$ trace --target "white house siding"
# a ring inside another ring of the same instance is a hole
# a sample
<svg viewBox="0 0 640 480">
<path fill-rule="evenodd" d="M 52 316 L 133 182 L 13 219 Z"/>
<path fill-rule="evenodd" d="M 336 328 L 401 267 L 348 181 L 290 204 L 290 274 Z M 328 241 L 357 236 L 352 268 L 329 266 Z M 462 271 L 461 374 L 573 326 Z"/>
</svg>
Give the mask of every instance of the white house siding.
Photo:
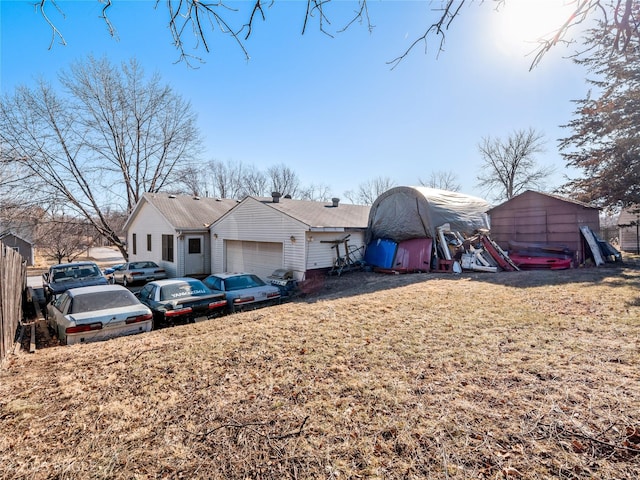
<svg viewBox="0 0 640 480">
<path fill-rule="evenodd" d="M 140 212 L 132 222 L 127 231 L 127 240 L 129 261 L 135 261 L 146 260 L 153 261 L 164 268 L 167 272 L 168 276 L 173 277 L 178 275 L 176 268 L 180 249 L 178 239 L 174 236 L 174 262 L 162 261 L 162 235 L 167 234 L 175 234 L 175 230 L 155 208 L 147 204 L 142 206 Z M 147 234 L 152 234 L 152 250 L 147 252 Z M 132 240 L 135 232 L 137 239 L 137 250 L 133 255 Z"/>
<path fill-rule="evenodd" d="M 302 279 L 305 271 L 305 233 L 307 226 L 300 222 L 269 207 L 254 199 L 250 199 L 240 204 L 214 224 L 211 229 L 212 267 L 212 272 L 220 272 L 224 271 L 226 263 L 224 248 L 225 240 L 240 240 L 254 242 L 282 243 L 283 248 L 283 261 L 282 268 L 293 271 L 296 278 Z"/>
<path fill-rule="evenodd" d="M 332 243 L 321 243 L 324 242 L 329 242 L 342 239 L 349 234 L 348 243 L 350 249 L 364 247 L 365 241 L 365 231 L 327 232 L 312 231 L 307 233 L 308 246 L 306 270 L 322 269 L 332 267 L 333 263 L 336 258 L 336 251 Z M 341 256 L 345 255 L 344 243 L 340 243 L 339 246 Z M 360 250 L 361 255 L 364 250 Z"/>
</svg>

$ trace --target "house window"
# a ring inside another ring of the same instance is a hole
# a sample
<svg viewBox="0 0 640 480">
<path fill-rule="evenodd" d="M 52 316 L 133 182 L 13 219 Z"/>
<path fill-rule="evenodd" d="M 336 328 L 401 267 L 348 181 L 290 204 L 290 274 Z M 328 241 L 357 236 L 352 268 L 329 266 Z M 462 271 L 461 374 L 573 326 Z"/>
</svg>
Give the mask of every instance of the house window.
<svg viewBox="0 0 640 480">
<path fill-rule="evenodd" d="M 135 255 L 137 254 L 137 236 L 134 232 L 132 235 L 132 254 Z"/>
<path fill-rule="evenodd" d="M 151 234 L 147 234 L 147 251 L 152 251 L 152 236 Z"/>
<path fill-rule="evenodd" d="M 173 235 L 162 235 L 162 260 L 173 262 L 174 260 L 174 244 L 173 239 L 174 241 Z"/>
<path fill-rule="evenodd" d="M 191 254 L 200 254 L 201 252 L 201 239 L 199 238 L 190 238 L 188 241 L 188 253 Z"/>
</svg>

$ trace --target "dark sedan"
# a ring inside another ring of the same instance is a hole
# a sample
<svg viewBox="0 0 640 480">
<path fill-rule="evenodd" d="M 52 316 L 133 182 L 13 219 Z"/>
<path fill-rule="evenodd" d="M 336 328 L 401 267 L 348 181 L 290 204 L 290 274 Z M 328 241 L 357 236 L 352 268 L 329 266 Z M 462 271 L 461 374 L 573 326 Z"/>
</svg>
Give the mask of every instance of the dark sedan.
<svg viewBox="0 0 640 480">
<path fill-rule="evenodd" d="M 224 292 L 210 290 L 201 280 L 186 277 L 154 281 L 147 284 L 136 294 L 140 301 L 152 310 L 154 317 L 154 327 L 165 325 L 171 325 L 179 323 L 193 323 L 196 318 L 202 317 L 211 318 L 223 314 L 227 304 Z"/>
<path fill-rule="evenodd" d="M 95 262 L 75 262 L 73 263 L 60 264 L 49 267 L 51 268 L 42 275 L 45 298 L 47 303 L 54 299 L 68 289 L 81 287 L 108 284 L 107 280 Z"/>
</svg>

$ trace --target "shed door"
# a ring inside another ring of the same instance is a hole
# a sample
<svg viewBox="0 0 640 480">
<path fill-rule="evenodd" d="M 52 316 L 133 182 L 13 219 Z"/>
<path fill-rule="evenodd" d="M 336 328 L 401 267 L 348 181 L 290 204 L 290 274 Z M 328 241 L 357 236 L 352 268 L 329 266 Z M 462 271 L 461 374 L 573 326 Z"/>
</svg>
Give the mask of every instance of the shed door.
<svg viewBox="0 0 640 480">
<path fill-rule="evenodd" d="M 279 269 L 283 267 L 283 243 L 225 240 L 225 271 L 230 272 L 247 272 L 256 274 L 261 277 L 265 278 L 273 273 L 274 270 Z"/>
</svg>

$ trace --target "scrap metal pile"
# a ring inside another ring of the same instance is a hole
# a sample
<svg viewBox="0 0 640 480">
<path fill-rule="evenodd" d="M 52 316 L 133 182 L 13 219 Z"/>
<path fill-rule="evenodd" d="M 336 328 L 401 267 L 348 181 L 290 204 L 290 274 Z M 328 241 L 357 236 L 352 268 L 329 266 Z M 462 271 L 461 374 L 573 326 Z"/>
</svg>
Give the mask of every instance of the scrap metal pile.
<svg viewBox="0 0 640 480">
<path fill-rule="evenodd" d="M 472 236 L 465 238 L 458 232 L 452 231 L 449 224 L 445 224 L 437 228 L 436 248 L 438 259 L 436 265 L 436 271 L 450 271 L 454 273 L 459 273 L 463 270 L 490 272 L 505 271 L 516 271 L 520 269 L 502 248 L 489 237 L 488 231 L 482 230 Z"/>
</svg>

